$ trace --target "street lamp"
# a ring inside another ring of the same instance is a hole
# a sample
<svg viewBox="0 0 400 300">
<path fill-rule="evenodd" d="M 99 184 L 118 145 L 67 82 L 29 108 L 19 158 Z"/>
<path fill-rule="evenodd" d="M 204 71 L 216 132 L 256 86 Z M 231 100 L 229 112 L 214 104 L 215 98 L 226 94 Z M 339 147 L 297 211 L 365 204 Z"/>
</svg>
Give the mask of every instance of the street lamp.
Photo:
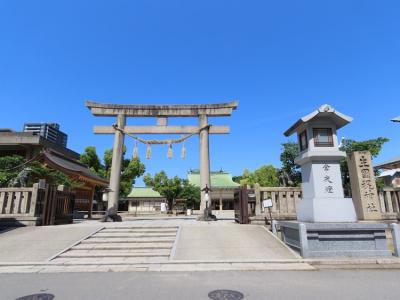
<svg viewBox="0 0 400 300">
<path fill-rule="evenodd" d="M 205 192 L 204 199 L 206 203 L 206 209 L 208 207 L 210 199 L 209 193 L 207 192 Z"/>
<path fill-rule="evenodd" d="M 205 192 L 204 197 L 204 199 L 206 203 L 206 207 L 204 211 L 204 221 L 209 221 L 216 220 L 216 217 L 212 215 L 211 204 L 211 198 L 209 194 L 211 191 L 207 184 L 206 187 L 201 190 L 201 191 Z"/>
<path fill-rule="evenodd" d="M 106 188 L 102 191 L 103 195 L 102 193 L 102 198 L 103 202 L 108 202 L 109 196 L 109 192 L 112 190 L 108 187 Z"/>
</svg>

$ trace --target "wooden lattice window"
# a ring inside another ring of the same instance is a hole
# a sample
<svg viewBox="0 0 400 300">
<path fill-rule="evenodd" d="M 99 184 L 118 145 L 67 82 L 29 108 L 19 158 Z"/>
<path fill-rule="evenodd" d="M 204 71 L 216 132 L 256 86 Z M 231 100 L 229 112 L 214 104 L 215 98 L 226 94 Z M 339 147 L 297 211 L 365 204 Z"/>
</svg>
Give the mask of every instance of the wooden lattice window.
<svg viewBox="0 0 400 300">
<path fill-rule="evenodd" d="M 334 146 L 333 141 L 333 137 L 332 128 L 314 128 L 313 130 L 314 144 L 315 147 L 332 147 Z"/>
<path fill-rule="evenodd" d="M 299 139 L 300 151 L 304 151 L 304 150 L 308 149 L 308 142 L 307 131 L 305 130 L 299 134 Z"/>
</svg>

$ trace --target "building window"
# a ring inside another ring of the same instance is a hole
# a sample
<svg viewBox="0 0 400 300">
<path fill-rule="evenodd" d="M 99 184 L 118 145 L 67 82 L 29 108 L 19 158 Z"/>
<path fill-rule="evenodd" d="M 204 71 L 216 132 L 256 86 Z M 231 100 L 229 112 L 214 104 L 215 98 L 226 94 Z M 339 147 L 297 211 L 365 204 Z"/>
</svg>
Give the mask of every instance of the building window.
<svg viewBox="0 0 400 300">
<path fill-rule="evenodd" d="M 307 133 L 305 129 L 304 131 L 299 134 L 299 139 L 300 151 L 304 151 L 304 150 L 308 149 L 308 142 Z"/>
<path fill-rule="evenodd" d="M 334 146 L 333 141 L 333 136 L 332 129 L 330 128 L 314 128 L 313 130 L 314 144 L 315 147 L 332 147 Z"/>
</svg>

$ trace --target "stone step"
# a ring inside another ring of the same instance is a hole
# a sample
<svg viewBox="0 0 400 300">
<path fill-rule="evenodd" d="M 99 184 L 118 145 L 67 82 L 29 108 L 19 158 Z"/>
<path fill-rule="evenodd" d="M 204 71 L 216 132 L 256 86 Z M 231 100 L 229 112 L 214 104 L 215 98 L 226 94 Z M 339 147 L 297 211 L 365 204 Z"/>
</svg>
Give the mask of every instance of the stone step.
<svg viewBox="0 0 400 300">
<path fill-rule="evenodd" d="M 112 230 L 117 229 L 115 230 L 124 229 L 139 229 L 143 230 L 152 229 L 168 229 L 172 230 L 173 229 L 178 230 L 179 227 L 177 226 L 120 226 L 116 227 L 107 227 L 103 230 L 107 230 L 111 229 Z"/>
<path fill-rule="evenodd" d="M 83 264 L 88 263 L 93 263 L 124 264 L 132 264 L 139 263 L 137 264 L 166 262 L 169 261 L 169 257 L 112 257 L 72 257 L 74 258 L 66 257 L 59 257 L 51 261 L 57 263 Z"/>
<path fill-rule="evenodd" d="M 60 257 L 78 258 L 99 257 L 170 257 L 170 250 L 145 250 L 131 249 L 129 250 L 71 250 L 67 252 L 60 255 Z"/>
<path fill-rule="evenodd" d="M 175 234 L 177 233 L 177 229 L 161 229 L 163 228 L 155 229 L 143 229 L 135 228 L 133 229 L 105 229 L 100 232 L 103 233 L 146 233 L 171 233 Z"/>
<path fill-rule="evenodd" d="M 175 241 L 175 236 L 173 237 L 146 237 L 124 238 L 120 237 L 116 238 L 94 237 L 88 239 L 81 242 L 81 244 L 87 244 L 108 243 L 170 243 Z"/>
<path fill-rule="evenodd" d="M 73 250 L 108 250 L 129 249 L 172 249 L 173 245 L 173 243 L 98 243 L 90 244 L 84 243 L 86 244 L 80 244 L 71 248 Z"/>
<path fill-rule="evenodd" d="M 138 233 L 104 233 L 100 232 L 95 234 L 91 237 L 95 238 L 99 237 L 104 238 L 111 238 L 109 239 L 118 238 L 135 238 L 162 237 L 176 237 L 176 233 L 144 233 L 146 234 Z"/>
</svg>

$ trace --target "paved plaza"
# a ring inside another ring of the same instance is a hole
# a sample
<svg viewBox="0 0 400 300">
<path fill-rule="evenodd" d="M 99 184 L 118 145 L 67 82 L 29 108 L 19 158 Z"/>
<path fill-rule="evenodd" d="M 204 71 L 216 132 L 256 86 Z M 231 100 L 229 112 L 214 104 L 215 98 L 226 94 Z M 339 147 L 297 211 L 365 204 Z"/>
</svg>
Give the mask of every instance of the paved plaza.
<svg viewBox="0 0 400 300">
<path fill-rule="evenodd" d="M 100 228 L 99 224 L 94 224 L 90 226 L 70 225 L 59 226 L 25 227 L 10 229 L 6 231 L 0 232 L 0 262 L 41 262 L 49 260 L 53 256 L 82 239 L 87 237 Z"/>
<path fill-rule="evenodd" d="M 21 297 L 39 293 L 52 294 L 56 300 L 107 299 L 129 299 L 152 300 L 158 299 L 173 300 L 207 300 L 210 292 L 221 289 L 238 291 L 243 294 L 244 300 L 285 299 L 322 299 L 326 300 L 349 299 L 397 299 L 400 292 L 398 281 L 400 270 L 352 270 L 348 271 L 338 270 L 324 270 L 315 272 L 287 272 L 188 272 L 172 273 L 168 272 L 100 273 L 27 274 L 0 274 L 1 300 L 13 300 Z"/>
<path fill-rule="evenodd" d="M 165 272 L 206 271 L 276 271 L 283 270 L 312 271 L 329 268 L 350 268 L 354 269 L 365 268 L 400 268 L 400 259 L 395 257 L 389 258 L 368 258 L 358 259 L 354 258 L 332 259 L 303 259 L 294 251 L 286 246 L 263 226 L 255 225 L 239 225 L 230 220 L 214 222 L 199 222 L 192 218 L 163 218 L 159 219 L 128 221 L 117 223 L 101 223 L 97 221 L 87 221 L 71 225 L 17 228 L 0 233 L 0 273 L 46 273 L 69 272 L 104 272 L 161 271 Z"/>
<path fill-rule="evenodd" d="M 241 226 L 232 221 L 202 222 L 186 218 L 173 218 L 169 219 L 128 221 L 119 223 L 102 223 L 95 221 L 88 221 L 72 225 L 40 227 L 25 227 L 6 231 L 0 234 L 0 272 L 32 272 L 117 271 L 190 271 L 225 270 L 315 270 L 310 265 L 301 261 L 301 257 L 287 247 L 262 226 L 254 225 Z"/>
<path fill-rule="evenodd" d="M 215 226 L 208 226 L 192 225 L 182 226 L 174 260 L 205 260 L 209 259 L 213 260 L 240 259 L 295 259 L 300 257 L 291 251 L 274 236 L 262 226 L 257 226 L 253 225 L 243 226 L 227 223 L 225 225 Z"/>
</svg>

